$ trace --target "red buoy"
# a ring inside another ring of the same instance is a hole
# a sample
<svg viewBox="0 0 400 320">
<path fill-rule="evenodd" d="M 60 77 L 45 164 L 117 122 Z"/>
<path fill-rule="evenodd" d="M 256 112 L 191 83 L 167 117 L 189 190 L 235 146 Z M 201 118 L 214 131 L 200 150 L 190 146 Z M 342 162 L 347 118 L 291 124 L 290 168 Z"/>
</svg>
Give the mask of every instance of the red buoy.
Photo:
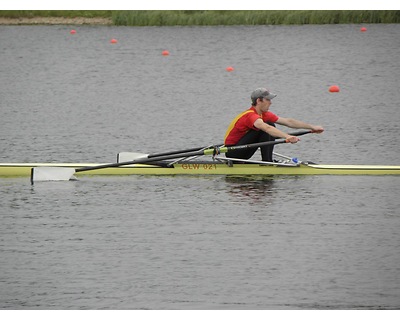
<svg viewBox="0 0 400 320">
<path fill-rule="evenodd" d="M 164 56 L 168 56 L 170 54 L 168 50 L 164 50 L 163 52 L 162 50 L 162 55 Z"/>
<path fill-rule="evenodd" d="M 76 34 L 76 29 L 75 31 L 74 29 L 70 31 L 70 34 Z"/>
<path fill-rule="evenodd" d="M 332 93 L 336 92 L 340 92 L 340 90 L 338 86 L 337 85 L 333 85 L 329 87 L 329 92 L 333 92 Z"/>
<path fill-rule="evenodd" d="M 118 42 L 116 39 L 111 39 L 110 43 L 115 44 Z"/>
<path fill-rule="evenodd" d="M 234 68 L 232 66 L 228 66 L 226 69 L 226 71 L 230 72 L 234 71 Z"/>
<path fill-rule="evenodd" d="M 367 30 L 367 28 L 363 27 L 361 27 L 360 31 L 362 32 L 366 32 Z"/>
</svg>

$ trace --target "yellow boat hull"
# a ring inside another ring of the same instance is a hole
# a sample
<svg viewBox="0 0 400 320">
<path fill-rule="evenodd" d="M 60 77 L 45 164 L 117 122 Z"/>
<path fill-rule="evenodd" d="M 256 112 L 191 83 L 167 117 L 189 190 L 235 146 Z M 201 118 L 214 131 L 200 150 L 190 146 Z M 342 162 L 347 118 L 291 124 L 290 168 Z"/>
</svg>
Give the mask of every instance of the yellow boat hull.
<svg viewBox="0 0 400 320">
<path fill-rule="evenodd" d="M 171 167 L 161 167 L 152 165 L 140 164 L 131 165 L 120 167 L 107 168 L 76 173 L 76 176 L 87 175 L 400 175 L 400 166 L 376 165 L 329 165 L 301 164 L 297 166 L 266 165 L 254 164 L 235 164 L 232 166 L 222 163 L 176 163 Z M 101 164 L 95 163 L 60 163 L 56 164 L 50 163 L 2 163 L 0 166 L 0 177 L 16 177 L 31 176 L 31 168 L 45 166 L 54 167 L 78 168 L 90 166 L 96 166 Z"/>
</svg>

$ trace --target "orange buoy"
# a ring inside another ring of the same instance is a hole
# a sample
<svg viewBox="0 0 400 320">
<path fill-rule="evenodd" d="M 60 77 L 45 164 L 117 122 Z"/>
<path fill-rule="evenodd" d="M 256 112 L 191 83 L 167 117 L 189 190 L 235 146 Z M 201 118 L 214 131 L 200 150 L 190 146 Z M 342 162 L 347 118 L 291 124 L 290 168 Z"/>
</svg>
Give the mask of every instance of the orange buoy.
<svg viewBox="0 0 400 320">
<path fill-rule="evenodd" d="M 70 31 L 70 34 L 76 34 L 76 29 L 75 31 L 74 29 Z"/>
<path fill-rule="evenodd" d="M 333 92 L 332 93 L 336 92 L 340 92 L 340 90 L 338 86 L 337 85 L 333 85 L 329 87 L 329 92 Z"/>
<path fill-rule="evenodd" d="M 162 50 L 162 55 L 164 56 L 168 56 L 170 54 L 168 50 L 164 50 L 163 52 Z"/>
<path fill-rule="evenodd" d="M 226 71 L 230 72 L 234 71 L 234 68 L 232 66 L 228 66 L 226 69 Z"/>
<path fill-rule="evenodd" d="M 363 27 L 361 27 L 360 31 L 362 32 L 366 32 L 367 30 L 367 28 Z"/>
<path fill-rule="evenodd" d="M 116 39 L 111 39 L 110 43 L 115 44 L 118 42 Z"/>
</svg>

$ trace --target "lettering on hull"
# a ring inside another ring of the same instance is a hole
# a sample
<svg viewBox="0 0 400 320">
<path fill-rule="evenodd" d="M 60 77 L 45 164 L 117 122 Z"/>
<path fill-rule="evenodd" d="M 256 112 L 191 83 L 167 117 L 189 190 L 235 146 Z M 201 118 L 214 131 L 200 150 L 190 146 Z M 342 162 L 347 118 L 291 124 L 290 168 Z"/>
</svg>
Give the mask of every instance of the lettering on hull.
<svg viewBox="0 0 400 320">
<path fill-rule="evenodd" d="M 191 164 L 182 164 L 182 169 L 187 170 L 216 170 L 217 168 L 216 164 L 204 164 L 195 163 Z"/>
</svg>

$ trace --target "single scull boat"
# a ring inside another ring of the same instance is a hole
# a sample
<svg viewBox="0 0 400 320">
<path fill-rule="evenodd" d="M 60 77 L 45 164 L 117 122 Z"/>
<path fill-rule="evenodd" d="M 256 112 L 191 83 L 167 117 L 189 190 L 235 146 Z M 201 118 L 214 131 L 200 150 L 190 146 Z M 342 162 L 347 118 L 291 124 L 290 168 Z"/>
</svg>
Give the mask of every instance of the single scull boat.
<svg viewBox="0 0 400 320">
<path fill-rule="evenodd" d="M 378 165 L 338 165 L 310 164 L 304 163 L 294 164 L 262 164 L 261 161 L 254 163 L 250 163 L 232 164 L 228 162 L 222 162 L 217 160 L 213 161 L 187 161 L 183 160 L 178 162 L 168 161 L 152 164 L 136 164 L 105 168 L 94 170 L 73 173 L 78 176 L 83 175 L 400 175 L 400 166 Z M 42 168 L 51 167 L 77 169 L 92 166 L 100 166 L 104 164 L 86 163 L 0 163 L 0 177 L 9 177 L 30 176 L 33 168 Z"/>
<path fill-rule="evenodd" d="M 65 181 L 75 179 L 74 175 L 205 175 L 232 175 L 236 176 L 283 175 L 400 175 L 400 166 L 396 165 L 330 165 L 301 162 L 286 156 L 278 155 L 285 160 L 281 162 L 269 162 L 228 158 L 221 155 L 231 150 L 250 148 L 256 148 L 266 145 L 274 145 L 289 142 L 286 140 L 276 140 L 245 145 L 233 146 L 218 146 L 197 148 L 153 154 L 123 153 L 118 154 L 117 162 L 104 164 L 92 163 L 0 163 L 0 177 L 31 176 L 31 182 L 42 181 Z M 310 131 L 296 133 L 300 135 L 311 133 Z"/>
</svg>

